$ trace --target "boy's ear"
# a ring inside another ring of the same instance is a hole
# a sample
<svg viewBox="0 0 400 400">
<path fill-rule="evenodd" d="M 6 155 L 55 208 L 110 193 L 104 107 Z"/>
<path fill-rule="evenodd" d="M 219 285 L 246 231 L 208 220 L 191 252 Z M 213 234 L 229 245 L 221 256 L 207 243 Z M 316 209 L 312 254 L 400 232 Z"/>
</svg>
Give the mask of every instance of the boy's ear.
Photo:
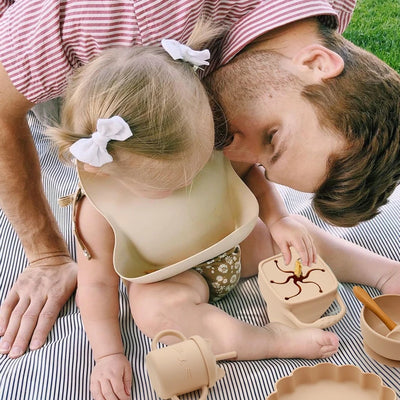
<svg viewBox="0 0 400 400">
<path fill-rule="evenodd" d="M 304 47 L 299 50 L 293 58 L 293 62 L 299 67 L 309 74 L 311 73 L 312 77 L 317 80 L 333 78 L 339 75 L 343 71 L 344 65 L 344 61 L 340 55 L 324 46 L 317 44 L 313 44 Z"/>
</svg>

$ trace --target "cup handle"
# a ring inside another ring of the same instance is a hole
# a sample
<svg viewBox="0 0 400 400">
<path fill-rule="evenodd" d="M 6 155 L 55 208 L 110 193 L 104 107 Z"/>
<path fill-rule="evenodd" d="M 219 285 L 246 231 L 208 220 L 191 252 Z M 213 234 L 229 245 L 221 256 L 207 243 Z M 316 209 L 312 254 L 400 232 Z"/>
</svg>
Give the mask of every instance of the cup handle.
<svg viewBox="0 0 400 400">
<path fill-rule="evenodd" d="M 153 339 L 151 346 L 151 350 L 155 350 L 156 349 L 160 339 L 165 336 L 174 336 L 181 339 L 182 341 L 186 340 L 186 337 L 180 332 L 176 330 L 164 330 L 159 332 L 158 332 L 154 338 Z"/>
<path fill-rule="evenodd" d="M 202 392 L 200 397 L 199 400 L 206 400 L 208 393 L 208 388 L 207 386 L 203 386 L 202 388 Z M 174 395 L 171 398 L 171 400 L 180 400 L 178 396 Z"/>
<path fill-rule="evenodd" d="M 342 318 L 346 312 L 346 307 L 344 302 L 338 291 L 335 298 L 338 303 L 340 307 L 340 311 L 336 314 L 323 317 L 311 323 L 305 323 L 301 321 L 292 313 L 287 310 L 285 310 L 288 318 L 297 326 L 301 328 L 316 328 L 323 329 L 331 326 L 338 322 Z"/>
</svg>

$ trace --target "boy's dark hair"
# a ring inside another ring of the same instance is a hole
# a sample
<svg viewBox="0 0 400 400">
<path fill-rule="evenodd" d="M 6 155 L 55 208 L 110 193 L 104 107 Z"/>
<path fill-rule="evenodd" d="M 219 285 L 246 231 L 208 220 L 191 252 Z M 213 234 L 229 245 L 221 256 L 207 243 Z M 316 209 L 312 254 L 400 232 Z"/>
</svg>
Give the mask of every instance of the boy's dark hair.
<svg viewBox="0 0 400 400">
<path fill-rule="evenodd" d="M 321 25 L 320 32 L 324 45 L 339 54 L 344 59 L 344 70 L 339 76 L 325 81 L 319 85 L 305 86 L 301 94 L 314 106 L 321 124 L 341 133 L 349 144 L 345 151 L 329 160 L 328 173 L 324 183 L 318 188 L 313 199 L 313 205 L 317 213 L 327 221 L 339 226 L 352 226 L 378 215 L 379 208 L 387 202 L 388 198 L 400 181 L 400 75 L 375 56 L 359 48 L 332 30 Z"/>
</svg>

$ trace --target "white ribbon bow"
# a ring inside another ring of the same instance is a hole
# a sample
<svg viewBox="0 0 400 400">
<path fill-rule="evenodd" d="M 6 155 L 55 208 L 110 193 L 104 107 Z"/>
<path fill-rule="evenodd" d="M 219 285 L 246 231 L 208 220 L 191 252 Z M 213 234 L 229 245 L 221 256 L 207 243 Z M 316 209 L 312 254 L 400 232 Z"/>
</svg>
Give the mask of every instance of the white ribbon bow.
<svg viewBox="0 0 400 400">
<path fill-rule="evenodd" d="M 196 69 L 201 66 L 205 65 L 209 65 L 208 59 L 210 58 L 210 53 L 208 49 L 203 50 L 199 51 L 194 50 L 187 46 L 173 39 L 162 39 L 161 44 L 165 51 L 175 60 L 180 59 L 193 65 Z"/>
<path fill-rule="evenodd" d="M 107 150 L 107 145 L 110 140 L 124 141 L 133 135 L 127 123 L 120 116 L 114 116 L 108 119 L 98 119 L 97 124 L 97 131 L 93 133 L 90 138 L 84 138 L 80 139 L 70 146 L 70 151 L 75 158 L 80 161 L 96 167 L 100 167 L 105 164 L 113 161 L 112 157 Z"/>
</svg>

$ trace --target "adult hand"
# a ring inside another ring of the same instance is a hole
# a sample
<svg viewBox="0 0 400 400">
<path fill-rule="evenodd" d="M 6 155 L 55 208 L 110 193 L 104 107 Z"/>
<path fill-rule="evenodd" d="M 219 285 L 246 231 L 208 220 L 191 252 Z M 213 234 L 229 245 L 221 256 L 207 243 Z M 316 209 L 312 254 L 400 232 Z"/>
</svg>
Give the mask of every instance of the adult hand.
<svg viewBox="0 0 400 400">
<path fill-rule="evenodd" d="M 289 263 L 291 259 L 290 247 L 293 246 L 299 254 L 303 264 L 308 265 L 316 261 L 316 249 L 311 236 L 305 226 L 290 216 L 285 216 L 277 221 L 269 227 L 272 237 L 280 249 L 283 255 L 285 264 Z"/>
<path fill-rule="evenodd" d="M 132 382 L 132 371 L 130 363 L 123 353 L 119 353 L 103 357 L 96 361 L 96 364 L 92 372 L 90 388 L 94 400 L 131 400 L 131 395 L 130 397 Z"/>
<path fill-rule="evenodd" d="M 2 304 L 0 308 L 0 334 L 2 338 L 0 342 L 0 353 L 7 354 L 12 358 L 20 357 L 29 347 L 32 351 L 43 345 L 61 309 L 76 288 L 77 266 L 69 257 L 59 256 L 52 259 L 46 259 L 29 266 L 21 273 Z"/>
</svg>

